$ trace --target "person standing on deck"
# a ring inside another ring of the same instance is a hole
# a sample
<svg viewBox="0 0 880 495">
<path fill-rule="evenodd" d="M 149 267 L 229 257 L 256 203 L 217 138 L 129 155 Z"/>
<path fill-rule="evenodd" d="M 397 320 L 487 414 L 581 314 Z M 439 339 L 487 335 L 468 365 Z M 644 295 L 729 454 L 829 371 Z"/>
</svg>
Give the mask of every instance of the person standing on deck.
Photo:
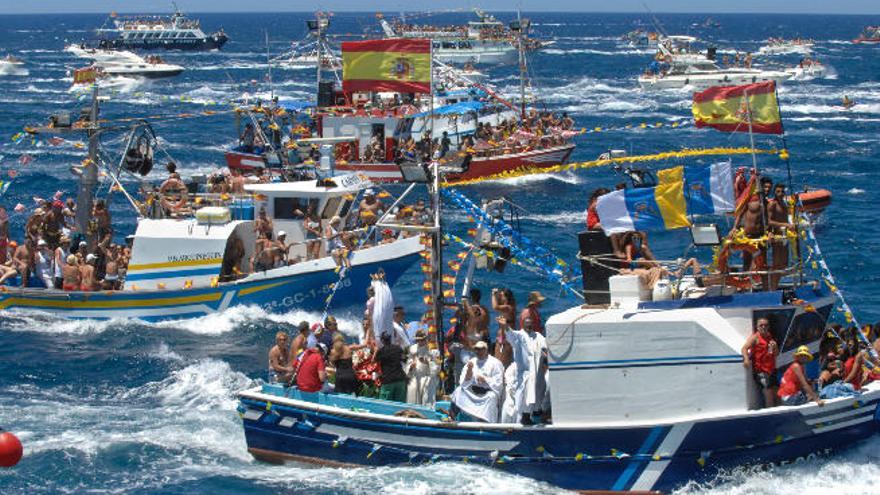
<svg viewBox="0 0 880 495">
<path fill-rule="evenodd" d="M 415 335 L 415 343 L 410 346 L 408 352 L 409 356 L 406 365 L 406 372 L 409 380 L 407 388 L 407 402 L 422 405 L 433 406 L 436 396 L 440 363 L 439 351 L 428 348 L 427 337 L 424 330 L 419 329 Z"/>
<path fill-rule="evenodd" d="M 539 333 L 544 334 L 544 328 L 539 310 L 540 306 L 546 298 L 538 291 L 533 291 L 529 293 L 527 307 L 523 309 L 520 315 L 520 329 L 527 329 L 525 325 L 525 321 L 527 317 L 531 319 L 531 324 L 534 325 L 534 330 Z"/>
<path fill-rule="evenodd" d="M 778 346 L 770 330 L 770 324 L 768 318 L 760 318 L 757 322 L 755 331 L 745 342 L 741 350 L 743 358 L 743 367 L 751 369 L 753 378 L 763 393 L 764 407 L 775 407 L 777 401 L 776 397 L 779 383 L 776 373 L 776 359 L 778 355 Z"/>
<path fill-rule="evenodd" d="M 505 317 L 499 316 L 497 320 L 499 324 L 499 335 L 503 335 L 506 340 L 510 342 L 513 353 L 513 361 L 508 368 L 513 367 L 514 371 L 508 371 L 507 375 L 506 392 L 501 421 L 507 423 L 513 423 L 532 424 L 532 416 L 534 412 L 540 414 L 547 388 L 545 376 L 548 349 L 543 335 L 535 331 L 530 318 L 526 318 L 523 330 L 511 330 Z"/>
<path fill-rule="evenodd" d="M 280 331 L 276 333 L 275 344 L 269 352 L 268 356 L 269 366 L 268 379 L 269 383 L 282 383 L 287 384 L 293 376 L 294 369 L 290 364 L 291 360 L 290 357 L 289 338 L 286 332 Z"/>
<path fill-rule="evenodd" d="M 375 354 L 375 361 L 380 365 L 381 371 L 381 384 L 379 396 L 380 399 L 399 402 L 405 402 L 407 397 L 407 377 L 403 369 L 403 363 L 405 359 L 404 349 L 392 342 L 391 333 L 382 333 L 380 338 L 382 346 Z"/>
</svg>

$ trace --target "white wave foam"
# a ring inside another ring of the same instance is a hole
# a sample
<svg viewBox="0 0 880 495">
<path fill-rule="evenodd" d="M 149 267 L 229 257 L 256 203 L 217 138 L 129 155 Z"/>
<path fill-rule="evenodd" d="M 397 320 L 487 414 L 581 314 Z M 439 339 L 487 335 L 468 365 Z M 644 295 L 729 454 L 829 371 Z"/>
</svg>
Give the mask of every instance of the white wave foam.
<svg viewBox="0 0 880 495">
<path fill-rule="evenodd" d="M 852 188 L 847 191 L 848 194 L 857 195 L 864 194 L 866 191 L 864 189 L 856 188 Z"/>
<path fill-rule="evenodd" d="M 524 219 L 544 224 L 549 223 L 563 225 L 579 224 L 585 222 L 586 218 L 586 214 L 585 211 L 565 211 L 563 212 L 544 214 L 529 214 L 522 217 Z"/>
</svg>

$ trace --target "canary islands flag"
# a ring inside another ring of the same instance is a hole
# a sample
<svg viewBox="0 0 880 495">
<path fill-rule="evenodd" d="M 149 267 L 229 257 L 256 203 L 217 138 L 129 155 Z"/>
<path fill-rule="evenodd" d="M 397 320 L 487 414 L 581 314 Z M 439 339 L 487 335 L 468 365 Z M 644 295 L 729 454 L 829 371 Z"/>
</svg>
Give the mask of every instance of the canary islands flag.
<svg viewBox="0 0 880 495">
<path fill-rule="evenodd" d="M 606 194 L 598 198 L 596 209 L 605 234 L 611 234 L 632 231 L 646 231 L 672 229 L 690 226 L 690 223 L 686 215 L 686 203 L 684 193 L 684 167 L 681 166 L 658 171 L 658 185 L 654 187 L 623 189 Z"/>
<path fill-rule="evenodd" d="M 735 207 L 733 172 L 731 161 L 707 165 L 689 165 L 684 167 L 684 178 L 685 196 L 688 214 L 721 214 L 734 211 Z"/>
<path fill-rule="evenodd" d="M 713 87 L 694 95 L 692 110 L 697 127 L 711 127 L 726 132 L 749 132 L 749 120 L 751 120 L 751 129 L 753 133 L 776 134 L 783 134 L 774 80 L 747 85 L 724 87 Z"/>
<path fill-rule="evenodd" d="M 431 41 L 427 39 L 385 39 L 377 40 L 342 42 L 343 91 L 347 93 L 359 91 L 386 91 L 406 93 L 431 93 Z"/>
</svg>

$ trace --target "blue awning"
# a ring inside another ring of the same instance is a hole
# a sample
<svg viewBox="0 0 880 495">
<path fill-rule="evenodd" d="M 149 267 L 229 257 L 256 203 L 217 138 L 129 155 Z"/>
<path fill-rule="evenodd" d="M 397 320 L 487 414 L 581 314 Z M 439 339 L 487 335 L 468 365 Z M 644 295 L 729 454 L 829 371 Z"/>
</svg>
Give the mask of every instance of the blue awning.
<svg viewBox="0 0 880 495">
<path fill-rule="evenodd" d="M 458 115 L 477 112 L 485 106 L 485 103 L 477 101 L 464 101 L 466 102 L 461 102 L 436 108 L 433 110 L 434 115 Z M 423 117 L 428 116 L 431 112 L 423 112 L 412 115 L 412 117 Z"/>
<path fill-rule="evenodd" d="M 280 100 L 277 105 L 285 110 L 291 112 L 298 112 L 302 111 L 307 108 L 315 107 L 315 104 L 311 102 L 297 101 L 290 101 Z"/>
</svg>

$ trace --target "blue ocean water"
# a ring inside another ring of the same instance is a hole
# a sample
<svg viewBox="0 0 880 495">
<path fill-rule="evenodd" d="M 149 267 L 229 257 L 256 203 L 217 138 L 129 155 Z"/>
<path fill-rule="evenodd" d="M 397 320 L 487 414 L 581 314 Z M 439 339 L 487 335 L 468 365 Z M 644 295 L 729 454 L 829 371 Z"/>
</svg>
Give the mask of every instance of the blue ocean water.
<svg viewBox="0 0 880 495">
<path fill-rule="evenodd" d="M 553 492 L 553 487 L 470 465 L 443 464 L 414 468 L 336 470 L 306 466 L 275 467 L 256 463 L 247 455 L 233 393 L 261 378 L 274 332 L 318 315 L 297 312 L 270 316 L 250 307 L 195 320 L 153 325 L 129 322 L 69 322 L 46 316 L 0 314 L 0 426 L 18 433 L 25 445 L 25 458 L 16 469 L 0 471 L 0 493 L 344 493 Z M 820 221 L 819 237 L 829 263 L 858 317 L 865 321 L 880 320 L 880 295 L 875 291 L 880 265 L 872 255 L 880 248 L 875 164 L 880 156 L 880 48 L 849 44 L 865 25 L 880 24 L 880 18 L 860 16 L 719 15 L 720 29 L 692 28 L 704 15 L 660 15 L 660 20 L 670 33 L 698 35 L 725 49 L 756 50 L 768 36 L 800 36 L 816 39 L 815 55 L 834 70 L 830 77 L 786 84 L 779 90 L 795 186 L 828 187 L 835 200 Z M 747 137 L 692 128 L 638 129 L 638 123 L 682 123 L 690 120 L 690 98 L 685 92 L 646 93 L 639 90 L 635 78 L 650 60 L 650 50 L 618 49 L 617 37 L 649 19 L 636 15 L 531 13 L 538 36 L 556 40 L 555 45 L 530 59 L 536 94 L 550 110 L 569 112 L 583 128 L 635 125 L 635 129 L 580 135 L 573 161 L 588 160 L 613 147 L 640 154 L 691 147 L 747 145 Z M 84 63 L 61 51 L 66 41 L 80 41 L 105 20 L 101 15 L 0 16 L 0 54 L 13 53 L 27 60 L 28 77 L 0 77 L 0 175 L 13 168 L 21 173 L 2 201 L 8 208 L 59 192 L 76 194 L 69 167 L 83 159 L 83 152 L 69 145 L 54 147 L 10 140 L 24 125 L 42 122 L 50 112 L 76 111 L 87 102 L 68 92 L 67 71 Z M 232 39 L 221 52 L 161 54 L 188 69 L 182 76 L 114 91 L 103 108 L 104 117 L 169 115 L 227 108 L 216 103 L 247 93 L 267 97 L 265 31 L 270 35 L 270 52 L 279 53 L 304 35 L 306 14 L 198 15 L 207 29 L 223 27 Z M 461 188 L 473 200 L 504 195 L 525 208 L 520 224 L 525 235 L 538 239 L 568 261 L 574 261 L 576 232 L 583 226 L 585 202 L 592 189 L 621 181 L 610 169 L 595 169 L 560 175 L 541 175 Z M 848 452 L 833 457 L 758 473 L 736 472 L 713 485 L 686 487 L 686 493 L 875 492 L 880 479 L 880 439 L 874 438 Z M 223 164 L 222 149 L 235 141 L 231 115 L 155 121 L 165 148 L 188 173 L 211 170 Z M 548 315 L 576 303 L 551 283 L 511 266 L 503 275 L 479 275 L 479 287 L 511 286 L 521 301 L 531 289 L 550 295 L 544 310 Z M 304 100 L 313 97 L 312 71 L 273 71 L 274 89 L 280 96 Z M 396 288 L 395 295 L 415 318 L 422 310 L 421 273 L 414 268 Z M 378 31 L 373 14 L 336 14 L 331 31 L 352 34 Z M 655 251 L 663 258 L 678 258 L 686 244 L 682 235 L 669 233 L 652 236 Z M 135 215 L 118 195 L 110 205 L 119 236 L 133 231 Z M 516 67 L 496 67 L 489 72 L 504 93 L 516 91 Z M 760 166 L 780 181 L 787 173 L 779 159 L 761 157 Z M 469 227 L 464 214 L 450 210 L 447 226 L 461 234 Z M 339 314 L 345 331 L 355 333 L 357 307 Z M 465 14 L 443 14 L 431 20 L 439 23 L 466 22 Z M 11 231 L 20 238 L 25 217 L 13 214 Z M 761 136 L 758 147 L 780 146 L 779 138 Z M 849 112 L 838 106 L 844 93 L 857 103 Z M 26 167 L 17 163 L 22 152 L 35 157 Z M 733 157 L 735 165 L 748 165 L 749 157 Z M 773 61 L 794 66 L 796 56 Z M 105 144 L 112 149 L 121 139 L 108 137 Z"/>
</svg>

